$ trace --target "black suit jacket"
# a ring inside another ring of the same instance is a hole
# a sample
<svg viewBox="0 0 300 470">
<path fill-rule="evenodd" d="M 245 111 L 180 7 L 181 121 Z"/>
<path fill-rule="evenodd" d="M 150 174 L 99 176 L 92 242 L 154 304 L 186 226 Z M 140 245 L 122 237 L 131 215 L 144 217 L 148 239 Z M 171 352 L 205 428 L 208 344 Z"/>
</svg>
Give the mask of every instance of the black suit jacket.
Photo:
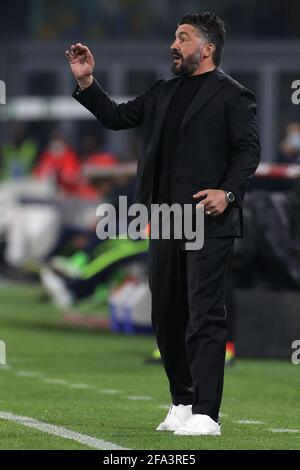
<svg viewBox="0 0 300 470">
<path fill-rule="evenodd" d="M 232 191 L 236 197 L 235 203 L 231 205 L 219 216 L 205 216 L 205 237 L 228 236 L 241 237 L 243 231 L 242 204 L 245 193 L 258 165 L 260 156 L 260 146 L 256 115 L 256 100 L 254 94 L 217 67 L 207 78 L 193 99 L 182 119 L 178 144 L 173 166 L 171 186 L 172 194 L 172 203 L 191 204 L 196 205 L 199 201 L 191 197 L 199 190 L 214 188 L 220 188 Z M 161 132 L 164 118 L 173 95 L 182 78 L 177 77 L 169 80 L 159 80 L 144 94 L 126 103 L 118 104 L 111 99 L 95 79 L 92 85 L 83 91 L 76 87 L 73 96 L 94 115 L 106 128 L 116 130 L 143 126 L 144 134 L 144 150 L 138 161 L 135 197 L 136 202 L 143 203 L 149 208 L 152 201 L 155 163 L 155 159 L 160 157 L 159 150 Z"/>
</svg>

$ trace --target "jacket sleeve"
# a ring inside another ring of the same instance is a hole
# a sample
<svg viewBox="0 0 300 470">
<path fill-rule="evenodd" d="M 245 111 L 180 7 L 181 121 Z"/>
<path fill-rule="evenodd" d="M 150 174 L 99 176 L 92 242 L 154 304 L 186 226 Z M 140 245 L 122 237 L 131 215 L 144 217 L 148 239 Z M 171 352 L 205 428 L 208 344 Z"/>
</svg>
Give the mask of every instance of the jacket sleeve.
<svg viewBox="0 0 300 470">
<path fill-rule="evenodd" d="M 110 98 L 95 78 L 92 84 L 87 88 L 85 90 L 81 91 L 79 86 L 76 87 L 72 95 L 72 96 L 95 116 L 105 128 L 116 130 L 127 129 L 137 127 L 143 124 L 144 112 L 145 106 L 147 101 L 151 100 L 153 101 L 163 80 L 157 82 L 145 93 L 128 102 L 119 104 Z"/>
<path fill-rule="evenodd" d="M 257 103 L 254 94 L 246 88 L 242 88 L 232 102 L 228 103 L 227 108 L 227 119 L 230 142 L 230 164 L 226 179 L 220 186 L 221 189 L 232 191 L 235 195 L 236 199 L 233 205 L 237 207 L 241 207 L 247 189 L 259 163 L 260 157 L 260 142 L 256 114 Z"/>
</svg>

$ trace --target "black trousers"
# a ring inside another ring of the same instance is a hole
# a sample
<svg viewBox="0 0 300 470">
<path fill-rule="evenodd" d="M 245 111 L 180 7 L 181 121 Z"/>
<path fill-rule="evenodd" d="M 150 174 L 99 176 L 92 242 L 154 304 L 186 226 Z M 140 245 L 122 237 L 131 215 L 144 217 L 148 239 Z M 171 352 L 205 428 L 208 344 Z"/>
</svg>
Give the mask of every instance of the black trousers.
<svg viewBox="0 0 300 470">
<path fill-rule="evenodd" d="M 150 239 L 149 252 L 149 284 L 152 295 L 152 322 L 164 367 L 169 381 L 173 405 L 192 404 L 192 413 L 205 414 L 218 421 L 223 389 L 225 350 L 227 334 L 225 299 L 232 266 L 234 237 L 206 238 L 202 250 L 184 251 L 179 240 Z"/>
</svg>

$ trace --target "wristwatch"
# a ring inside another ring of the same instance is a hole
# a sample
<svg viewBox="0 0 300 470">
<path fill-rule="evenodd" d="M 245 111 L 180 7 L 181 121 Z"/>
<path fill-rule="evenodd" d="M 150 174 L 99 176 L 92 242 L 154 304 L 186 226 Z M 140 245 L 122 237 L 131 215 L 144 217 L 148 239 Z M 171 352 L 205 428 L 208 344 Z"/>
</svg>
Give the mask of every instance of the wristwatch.
<svg viewBox="0 0 300 470">
<path fill-rule="evenodd" d="M 226 191 L 225 189 L 226 199 L 228 204 L 232 204 L 235 200 L 235 196 L 233 192 L 231 191 Z"/>
</svg>

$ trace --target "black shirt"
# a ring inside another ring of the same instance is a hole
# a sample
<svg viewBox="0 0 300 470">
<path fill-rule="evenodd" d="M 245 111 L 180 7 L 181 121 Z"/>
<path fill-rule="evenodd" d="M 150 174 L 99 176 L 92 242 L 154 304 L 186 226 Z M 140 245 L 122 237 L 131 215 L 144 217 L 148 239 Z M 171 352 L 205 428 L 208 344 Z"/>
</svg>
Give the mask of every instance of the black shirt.
<svg viewBox="0 0 300 470">
<path fill-rule="evenodd" d="M 172 161 L 176 153 L 180 126 L 185 113 L 193 98 L 211 71 L 195 76 L 187 76 L 182 79 L 173 97 L 165 117 L 161 135 L 160 148 L 160 152 L 156 160 L 154 182 L 154 190 L 153 203 L 166 203 L 171 204 L 171 183 Z"/>
</svg>

